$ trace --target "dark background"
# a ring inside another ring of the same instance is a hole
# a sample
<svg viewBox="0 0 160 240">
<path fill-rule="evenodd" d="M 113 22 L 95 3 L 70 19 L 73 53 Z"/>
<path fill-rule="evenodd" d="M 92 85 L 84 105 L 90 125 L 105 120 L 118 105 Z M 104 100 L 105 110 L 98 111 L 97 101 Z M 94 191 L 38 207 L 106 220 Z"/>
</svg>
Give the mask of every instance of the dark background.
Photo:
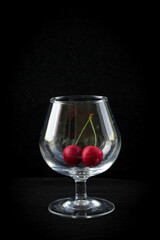
<svg viewBox="0 0 160 240">
<path fill-rule="evenodd" d="M 25 8 L 15 11 L 11 11 L 8 22 L 7 35 L 8 57 L 10 65 L 9 72 L 11 75 L 9 83 L 9 87 L 11 94 L 10 108 L 12 109 L 12 150 L 9 165 L 10 177 L 63 177 L 50 169 L 45 163 L 40 154 L 39 147 L 39 136 L 49 104 L 49 99 L 54 96 L 64 95 L 89 94 L 103 95 L 108 97 L 114 115 L 122 136 L 122 148 L 119 157 L 112 167 L 106 172 L 98 176 L 115 178 L 132 179 L 149 179 L 149 170 L 148 149 L 146 146 L 149 135 L 147 128 L 147 109 L 148 105 L 147 92 L 147 75 L 146 62 L 148 61 L 150 29 L 148 23 L 149 17 L 140 11 L 130 15 L 129 11 L 127 16 L 122 14 L 108 16 L 109 10 L 103 9 L 103 7 L 99 9 L 84 8 L 80 7 L 73 11 L 69 8 L 53 8 L 53 12 L 44 15 L 44 12 L 25 11 Z"/>
<path fill-rule="evenodd" d="M 7 167 L 2 169 L 2 173 L 5 178 L 3 182 L 9 179 L 9 195 L 6 195 L 7 201 L 4 205 L 7 229 L 9 223 L 12 235 L 21 238 L 33 236 L 46 239 L 59 239 L 61 236 L 66 239 L 116 239 L 120 237 L 124 239 L 134 239 L 138 236 L 143 236 L 155 233 L 155 229 L 152 230 L 151 226 L 154 221 L 152 214 L 154 195 L 153 190 L 148 180 L 152 180 L 155 169 L 155 160 L 150 152 L 159 150 L 153 147 L 154 139 L 157 127 L 151 124 L 150 120 L 155 117 L 155 110 L 149 106 L 152 94 L 151 87 L 154 83 L 154 79 L 149 77 L 150 64 L 155 59 L 150 57 L 154 38 L 153 29 L 155 25 L 151 8 L 145 9 L 146 3 L 140 9 L 140 5 L 118 7 L 98 6 L 77 6 L 74 10 L 69 6 L 56 7 L 53 2 L 47 9 L 39 3 L 34 8 L 23 2 L 23 6 L 14 2 L 14 5 L 7 6 L 4 19 L 5 27 L 5 44 L 1 46 L 5 52 L 6 66 L 5 77 L 9 72 L 7 91 L 3 99 L 8 105 L 8 118 L 7 127 L 4 131 L 7 139 L 2 141 L 6 144 L 4 154 Z M 49 99 L 55 95 L 92 94 L 107 96 L 120 131 L 122 136 L 122 147 L 119 157 L 109 170 L 93 178 L 87 182 L 89 196 L 103 197 L 114 202 L 117 207 L 113 213 L 100 218 L 92 219 L 85 221 L 63 218 L 50 214 L 47 209 L 48 204 L 52 201 L 59 198 L 74 195 L 74 183 L 71 178 L 67 178 L 51 170 L 42 158 L 39 149 L 39 137 L 49 104 Z"/>
</svg>

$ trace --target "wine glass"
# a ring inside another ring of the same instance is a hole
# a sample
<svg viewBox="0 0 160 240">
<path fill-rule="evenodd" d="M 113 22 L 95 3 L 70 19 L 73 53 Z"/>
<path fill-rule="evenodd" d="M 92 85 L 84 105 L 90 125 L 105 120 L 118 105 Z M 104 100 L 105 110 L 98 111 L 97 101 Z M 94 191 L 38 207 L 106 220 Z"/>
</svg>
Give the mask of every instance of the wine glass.
<svg viewBox="0 0 160 240">
<path fill-rule="evenodd" d="M 107 200 L 95 197 L 88 197 L 87 195 L 86 182 L 89 177 L 102 173 L 112 166 L 120 151 L 121 143 L 121 137 L 113 116 L 107 97 L 91 95 L 77 95 L 73 96 L 64 96 L 54 97 L 50 99 L 50 104 L 49 108 L 40 137 L 40 149 L 42 156 L 50 168 L 59 173 L 73 178 L 75 182 L 75 196 L 56 200 L 49 204 L 48 208 L 51 213 L 61 216 L 73 218 L 91 218 L 101 216 L 109 213 L 113 211 L 115 207 L 113 203 Z"/>
</svg>

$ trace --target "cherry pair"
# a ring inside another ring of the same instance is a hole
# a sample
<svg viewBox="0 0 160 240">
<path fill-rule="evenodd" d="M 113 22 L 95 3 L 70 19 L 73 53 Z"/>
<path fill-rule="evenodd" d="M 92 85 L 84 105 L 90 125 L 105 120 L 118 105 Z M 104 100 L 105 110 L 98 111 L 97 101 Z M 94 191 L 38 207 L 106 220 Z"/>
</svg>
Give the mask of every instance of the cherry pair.
<svg viewBox="0 0 160 240">
<path fill-rule="evenodd" d="M 83 149 L 76 145 L 69 145 L 64 149 L 63 154 L 64 161 L 70 165 L 75 166 L 79 164 L 82 161 L 84 165 L 88 167 L 92 167 L 96 166 L 100 164 L 103 158 L 103 153 L 101 149 L 95 146 L 88 146 Z"/>
<path fill-rule="evenodd" d="M 96 133 L 92 120 L 93 114 L 90 114 L 88 119 L 78 137 L 75 143 L 75 145 L 70 145 L 65 148 L 63 152 L 63 157 L 65 162 L 66 162 L 70 165 L 74 166 L 78 165 L 81 161 L 82 160 L 84 165 L 88 167 L 91 167 L 96 166 L 101 163 L 101 162 L 103 158 L 103 153 L 101 149 L 96 146 L 97 144 L 97 138 Z M 90 122 L 95 138 L 95 142 L 94 146 L 88 146 L 83 149 L 78 146 L 77 145 L 78 142 L 82 134 L 87 126 L 89 122 Z"/>
</svg>

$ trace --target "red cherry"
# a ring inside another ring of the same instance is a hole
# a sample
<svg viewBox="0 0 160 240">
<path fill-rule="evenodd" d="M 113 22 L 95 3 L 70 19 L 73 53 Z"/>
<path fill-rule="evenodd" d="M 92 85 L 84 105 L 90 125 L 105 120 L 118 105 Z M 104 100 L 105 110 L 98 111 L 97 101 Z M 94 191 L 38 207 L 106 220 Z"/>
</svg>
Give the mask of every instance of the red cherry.
<svg viewBox="0 0 160 240">
<path fill-rule="evenodd" d="M 64 161 L 68 164 L 72 166 L 74 166 L 78 165 L 81 161 L 82 157 L 81 158 L 82 153 L 82 149 L 79 146 L 75 145 L 70 145 L 68 146 L 64 149 L 63 154 Z"/>
<path fill-rule="evenodd" d="M 82 152 L 82 160 L 84 165 L 88 167 L 92 167 L 96 166 L 100 164 L 103 158 L 103 153 L 101 149 L 97 147 L 93 146 L 88 146 L 84 148 Z"/>
</svg>

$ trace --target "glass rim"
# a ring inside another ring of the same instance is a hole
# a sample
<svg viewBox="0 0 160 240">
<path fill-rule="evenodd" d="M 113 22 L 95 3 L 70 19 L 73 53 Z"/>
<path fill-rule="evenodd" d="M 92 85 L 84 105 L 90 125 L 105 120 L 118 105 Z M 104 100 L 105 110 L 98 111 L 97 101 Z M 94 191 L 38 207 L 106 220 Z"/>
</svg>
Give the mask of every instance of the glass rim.
<svg viewBox="0 0 160 240">
<path fill-rule="evenodd" d="M 108 98 L 106 96 L 94 95 L 67 95 L 65 96 L 57 96 L 50 98 L 50 103 L 58 102 L 62 103 L 73 102 L 71 103 L 76 102 L 93 102 L 102 101 L 102 100 L 104 101 L 108 101 Z"/>
</svg>

